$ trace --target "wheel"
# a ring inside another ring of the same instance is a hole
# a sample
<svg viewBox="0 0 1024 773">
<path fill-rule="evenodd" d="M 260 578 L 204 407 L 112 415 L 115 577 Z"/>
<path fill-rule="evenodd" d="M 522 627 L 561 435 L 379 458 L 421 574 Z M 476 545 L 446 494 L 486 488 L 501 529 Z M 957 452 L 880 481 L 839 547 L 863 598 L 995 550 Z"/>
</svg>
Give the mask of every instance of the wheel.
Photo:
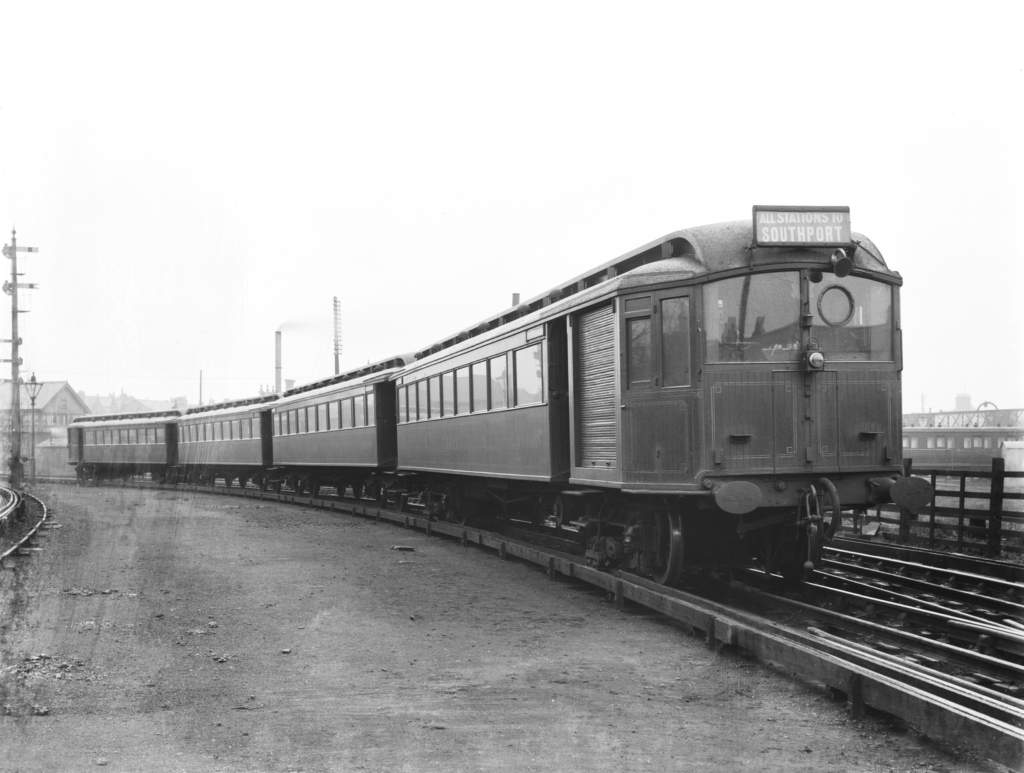
<svg viewBox="0 0 1024 773">
<path fill-rule="evenodd" d="M 457 487 L 453 486 L 446 492 L 447 498 L 444 515 L 446 521 L 460 525 L 466 525 L 470 512 L 472 506 L 468 504 Z"/>
<path fill-rule="evenodd" d="M 664 512 L 658 514 L 656 518 L 658 537 L 657 542 L 658 550 L 652 579 L 659 584 L 666 585 L 672 585 L 678 582 L 682 572 L 684 563 L 683 558 L 684 548 L 682 518 L 680 513 Z"/>
<path fill-rule="evenodd" d="M 555 500 L 552 511 L 553 518 L 555 523 L 555 529 L 558 531 L 562 530 L 571 520 L 570 512 L 571 508 L 569 503 L 566 498 L 562 496 L 558 496 Z"/>
</svg>

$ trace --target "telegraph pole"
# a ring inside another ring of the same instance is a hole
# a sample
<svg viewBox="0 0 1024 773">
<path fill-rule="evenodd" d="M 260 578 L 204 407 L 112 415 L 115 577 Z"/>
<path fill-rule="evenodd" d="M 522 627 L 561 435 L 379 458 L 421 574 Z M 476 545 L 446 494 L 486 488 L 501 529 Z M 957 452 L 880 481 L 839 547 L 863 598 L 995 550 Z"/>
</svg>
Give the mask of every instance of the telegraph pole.
<svg viewBox="0 0 1024 773">
<path fill-rule="evenodd" d="M 21 487 L 23 475 L 21 456 L 21 441 L 20 386 L 19 367 L 21 363 L 19 348 L 22 342 L 18 335 L 18 286 L 32 289 L 33 285 L 18 285 L 17 252 L 39 252 L 36 247 L 18 247 L 16 241 L 16 231 L 12 228 L 11 246 L 4 245 L 3 255 L 12 261 L 11 282 L 2 288 L 12 296 L 12 332 L 11 345 L 12 395 L 11 406 L 12 426 L 10 472 L 10 487 L 17 489 Z"/>
</svg>

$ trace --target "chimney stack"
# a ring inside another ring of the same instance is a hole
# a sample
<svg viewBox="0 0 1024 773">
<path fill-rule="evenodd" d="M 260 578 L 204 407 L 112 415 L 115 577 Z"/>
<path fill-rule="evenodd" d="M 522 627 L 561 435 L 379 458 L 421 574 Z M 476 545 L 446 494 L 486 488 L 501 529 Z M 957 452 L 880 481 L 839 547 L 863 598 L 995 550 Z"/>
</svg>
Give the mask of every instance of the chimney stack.
<svg viewBox="0 0 1024 773">
<path fill-rule="evenodd" d="M 275 393 L 281 394 L 282 378 L 282 346 L 281 331 L 275 331 Z"/>
</svg>

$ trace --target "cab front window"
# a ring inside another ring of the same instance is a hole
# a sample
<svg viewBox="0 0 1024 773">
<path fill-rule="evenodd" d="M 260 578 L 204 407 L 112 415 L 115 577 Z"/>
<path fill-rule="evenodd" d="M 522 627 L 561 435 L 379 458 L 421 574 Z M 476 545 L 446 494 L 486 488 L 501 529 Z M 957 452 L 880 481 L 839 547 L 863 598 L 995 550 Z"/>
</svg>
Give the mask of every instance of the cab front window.
<svg viewBox="0 0 1024 773">
<path fill-rule="evenodd" d="M 800 277 L 797 271 L 745 275 L 710 283 L 704 289 L 704 322 L 706 334 L 706 356 L 708 362 L 739 362 L 794 361 L 800 357 Z"/>
<path fill-rule="evenodd" d="M 850 276 L 840 278 L 831 273 L 809 272 L 809 306 L 812 317 L 811 338 L 830 360 L 853 361 L 889 361 L 893 359 L 892 340 L 892 289 L 890 285 L 860 277 Z"/>
</svg>

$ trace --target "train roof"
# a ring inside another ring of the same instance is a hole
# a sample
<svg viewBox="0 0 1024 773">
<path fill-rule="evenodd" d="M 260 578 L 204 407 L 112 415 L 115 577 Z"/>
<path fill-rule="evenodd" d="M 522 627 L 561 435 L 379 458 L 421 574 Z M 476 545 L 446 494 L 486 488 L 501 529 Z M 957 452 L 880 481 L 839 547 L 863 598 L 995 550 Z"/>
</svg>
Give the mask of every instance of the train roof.
<svg viewBox="0 0 1024 773">
<path fill-rule="evenodd" d="M 411 352 L 394 356 L 347 371 L 343 373 L 293 388 L 284 392 L 281 397 L 290 397 L 319 390 L 345 382 L 350 381 L 356 382 L 360 381 L 369 382 L 386 379 L 386 373 L 403 367 L 413 361 L 414 356 Z M 380 376 L 380 378 L 370 378 L 375 376 Z"/>
<path fill-rule="evenodd" d="M 185 418 L 194 418 L 199 414 L 221 414 L 227 412 L 245 412 L 253 410 L 260 405 L 277 400 L 279 396 L 275 393 L 228 401 L 189 408 L 186 412 Z"/>
<path fill-rule="evenodd" d="M 797 263 L 829 267 L 833 247 L 759 247 L 754 245 L 752 221 L 742 220 L 700 226 L 673 232 L 622 255 L 530 299 L 418 351 L 415 356 L 420 360 L 515 321 L 529 324 L 617 290 L 654 283 L 662 274 L 664 282 L 738 270 Z M 852 257 L 854 270 L 884 275 L 901 284 L 899 273 L 890 270 L 877 247 L 863 234 L 852 233 L 852 242 L 847 248 Z"/>
<path fill-rule="evenodd" d="M 289 391 L 273 406 L 274 408 L 290 406 L 309 398 L 315 398 L 327 394 L 337 393 L 346 389 L 369 385 L 388 380 L 403 369 L 406 361 L 403 357 L 401 366 L 386 369 L 365 374 L 360 377 L 343 380 L 328 379 L 328 383 L 318 382 L 299 389 Z M 408 354 L 408 361 L 412 362 L 412 356 Z"/>
<path fill-rule="evenodd" d="M 177 410 L 169 411 L 144 412 L 124 414 L 112 414 L 78 417 L 72 421 L 70 425 L 88 425 L 90 428 L 108 424 L 147 424 L 177 421 L 181 416 L 181 412 Z"/>
</svg>

